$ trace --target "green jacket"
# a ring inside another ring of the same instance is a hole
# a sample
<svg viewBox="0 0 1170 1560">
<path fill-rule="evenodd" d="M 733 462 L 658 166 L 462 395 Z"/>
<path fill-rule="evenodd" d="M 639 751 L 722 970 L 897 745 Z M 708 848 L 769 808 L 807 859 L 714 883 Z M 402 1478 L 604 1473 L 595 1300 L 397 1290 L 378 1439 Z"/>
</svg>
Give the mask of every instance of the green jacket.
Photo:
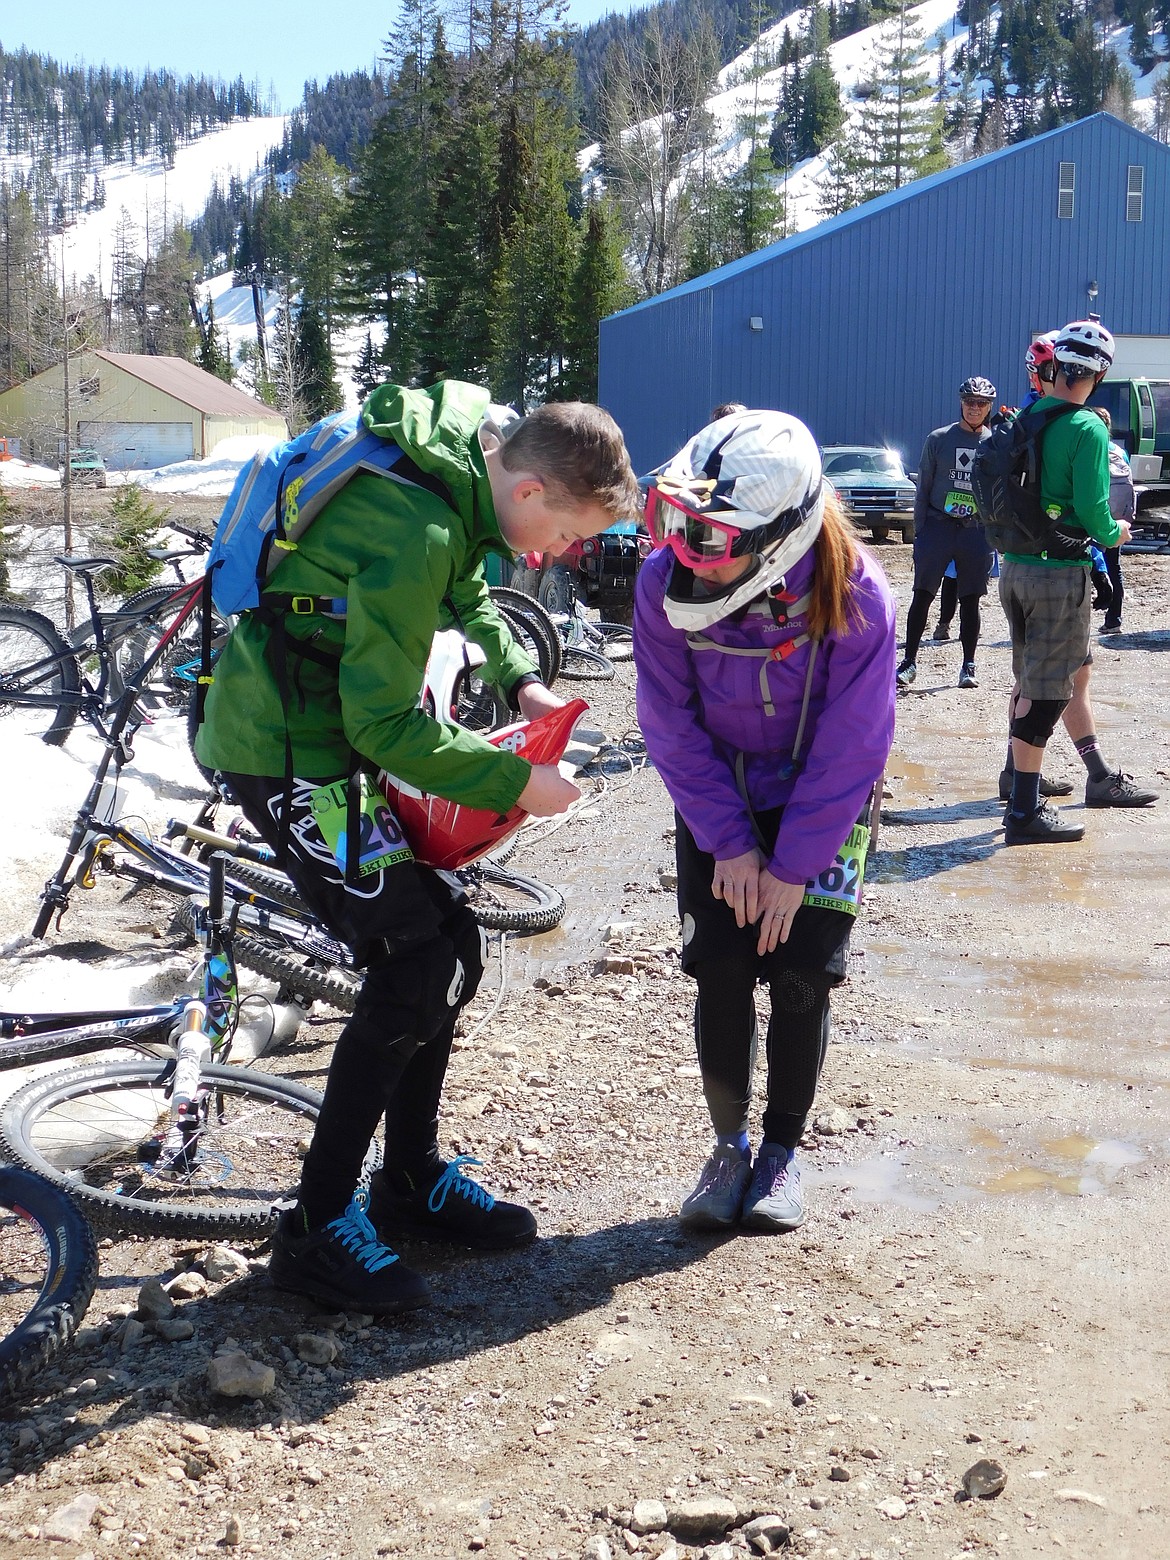
<svg viewBox="0 0 1170 1560">
<path fill-rule="evenodd" d="M 1063 525 L 1082 530 L 1103 548 L 1117 545 L 1121 531 L 1110 510 L 1109 434 L 1103 421 L 1091 410 L 1081 408 L 1054 420 L 1044 432 L 1041 453 L 1040 496 L 1046 512 L 1058 507 Z M 1004 555 L 1011 561 L 1050 567 L 1088 567 L 1090 559 L 1053 559 L 1009 552 Z M 1046 396 L 1034 403 L 1034 409 L 1044 409 L 1062 404 L 1057 397 Z"/>
<path fill-rule="evenodd" d="M 315 615 L 286 618 L 287 632 L 340 655 L 339 667 L 324 666 L 300 657 L 288 657 L 291 694 L 285 711 L 267 651 L 272 631 L 251 612 L 241 615 L 216 665 L 196 748 L 203 763 L 228 771 L 253 775 L 282 776 L 285 766 L 286 718 L 296 775 L 311 779 L 333 779 L 348 772 L 352 750 L 413 786 L 466 804 L 505 811 L 516 802 L 531 773 L 529 763 L 467 731 L 432 719 L 418 705 L 433 633 L 449 619 L 448 601 L 466 632 L 488 655 L 484 675 L 506 687 L 532 668 L 491 603 L 482 565 L 488 552 L 508 553 L 498 526 L 478 431 L 490 404 L 486 390 L 448 381 L 421 391 L 383 384 L 370 395 L 361 412 L 367 427 L 401 446 L 420 468 L 442 480 L 452 504 L 422 488 L 361 472 L 326 506 L 268 583 L 282 593 L 346 597 L 344 621 Z"/>
</svg>

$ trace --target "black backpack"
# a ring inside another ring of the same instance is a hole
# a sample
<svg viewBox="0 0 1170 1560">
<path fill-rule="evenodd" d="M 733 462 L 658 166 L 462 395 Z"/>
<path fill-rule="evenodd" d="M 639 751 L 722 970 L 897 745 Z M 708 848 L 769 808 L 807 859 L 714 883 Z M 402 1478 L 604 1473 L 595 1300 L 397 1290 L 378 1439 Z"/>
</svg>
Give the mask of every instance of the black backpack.
<svg viewBox="0 0 1170 1560">
<path fill-rule="evenodd" d="M 998 427 L 976 449 L 971 470 L 972 495 L 990 545 L 999 551 L 1031 555 L 1047 554 L 1051 557 L 1075 557 L 1083 553 L 1088 540 L 1065 533 L 1042 508 L 1040 497 L 1041 442 L 1045 430 L 1057 418 L 1078 409 L 1073 403 L 1065 403 L 1040 410 L 1029 407 Z"/>
</svg>

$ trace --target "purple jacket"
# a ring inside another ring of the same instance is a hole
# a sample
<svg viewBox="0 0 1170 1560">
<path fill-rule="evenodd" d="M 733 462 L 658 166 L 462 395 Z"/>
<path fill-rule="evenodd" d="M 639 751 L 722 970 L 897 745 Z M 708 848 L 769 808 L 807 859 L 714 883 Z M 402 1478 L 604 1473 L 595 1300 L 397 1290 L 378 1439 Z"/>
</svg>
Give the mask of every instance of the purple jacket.
<svg viewBox="0 0 1170 1560">
<path fill-rule="evenodd" d="M 876 561 L 863 552 L 855 576 L 855 599 L 864 621 L 844 636 L 830 635 L 818 648 L 798 773 L 786 779 L 780 770 L 792 757 L 812 645 L 808 643 L 780 661 L 691 648 L 685 633 L 670 626 L 662 604 L 674 560 L 668 549 L 653 554 L 642 567 L 636 586 L 634 628 L 638 715 L 649 753 L 677 809 L 701 848 L 719 859 L 733 858 L 756 846 L 749 815 L 735 782 L 736 755 L 743 753 L 746 788 L 754 811 L 786 807 L 769 870 L 790 884 L 808 881 L 831 864 L 883 770 L 892 743 L 895 705 L 895 605 L 887 582 Z M 736 647 L 776 645 L 806 632 L 803 614 L 781 630 L 770 618 L 750 612 L 735 621 L 721 621 L 705 631 L 703 638 Z M 811 550 L 790 569 L 784 587 L 796 599 L 808 593 L 815 557 Z M 775 713 L 767 715 L 759 681 L 763 664 Z"/>
</svg>

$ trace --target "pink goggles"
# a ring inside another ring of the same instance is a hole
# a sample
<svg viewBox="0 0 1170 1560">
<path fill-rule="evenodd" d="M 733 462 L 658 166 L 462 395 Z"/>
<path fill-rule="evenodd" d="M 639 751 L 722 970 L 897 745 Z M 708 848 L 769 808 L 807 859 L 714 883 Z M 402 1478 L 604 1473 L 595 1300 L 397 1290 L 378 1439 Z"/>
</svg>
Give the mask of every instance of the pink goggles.
<svg viewBox="0 0 1170 1560">
<path fill-rule="evenodd" d="M 732 559 L 734 546 L 742 534 L 742 528 L 703 514 L 687 503 L 682 496 L 670 493 L 653 483 L 646 494 L 645 523 L 655 548 L 669 547 L 684 566 L 693 569 L 713 568 L 727 563 Z"/>
</svg>

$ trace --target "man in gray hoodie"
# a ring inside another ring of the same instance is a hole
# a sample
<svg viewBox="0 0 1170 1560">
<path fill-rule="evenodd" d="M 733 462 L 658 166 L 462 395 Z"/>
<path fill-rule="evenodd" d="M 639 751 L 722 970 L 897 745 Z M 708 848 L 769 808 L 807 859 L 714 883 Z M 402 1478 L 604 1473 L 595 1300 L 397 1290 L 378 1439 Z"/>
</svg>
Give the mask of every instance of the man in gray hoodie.
<svg viewBox="0 0 1170 1560">
<path fill-rule="evenodd" d="M 972 497 L 970 473 L 978 444 L 991 435 L 990 419 L 996 396 L 994 384 L 980 376 L 971 376 L 959 388 L 961 419 L 928 434 L 919 463 L 915 511 L 914 575 L 912 600 L 907 614 L 905 651 L 896 674 L 899 689 L 907 689 L 917 677 L 916 657 L 932 605 L 950 562 L 956 565 L 962 658 L 959 687 L 976 688 L 975 656 L 980 632 L 980 599 L 986 594 L 993 558 Z"/>
</svg>

